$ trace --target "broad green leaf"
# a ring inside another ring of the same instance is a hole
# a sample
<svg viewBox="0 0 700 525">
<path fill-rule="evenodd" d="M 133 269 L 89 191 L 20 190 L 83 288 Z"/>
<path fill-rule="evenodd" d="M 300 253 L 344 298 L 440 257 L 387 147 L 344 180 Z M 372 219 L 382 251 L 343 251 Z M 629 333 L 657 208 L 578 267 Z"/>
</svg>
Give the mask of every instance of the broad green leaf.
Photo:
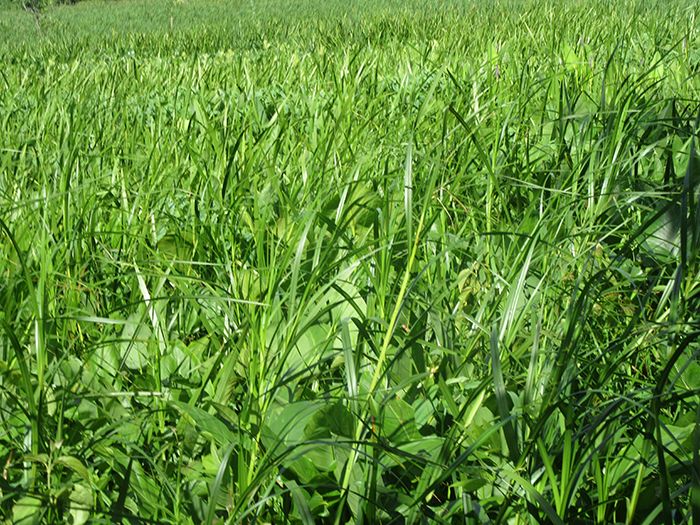
<svg viewBox="0 0 700 525">
<path fill-rule="evenodd" d="M 444 444 L 444 438 L 438 437 L 418 437 L 413 441 L 402 443 L 396 446 L 396 451 L 392 451 L 384 455 L 381 460 L 382 466 L 391 468 L 399 464 L 403 469 L 408 462 L 417 462 L 422 460 L 429 464 L 438 463 L 441 450 Z"/>
<path fill-rule="evenodd" d="M 270 410 L 266 419 L 266 424 L 261 435 L 261 439 L 268 452 L 273 457 L 283 457 L 282 464 L 296 474 L 302 483 L 308 483 L 318 475 L 319 469 L 314 460 L 327 461 L 320 469 L 324 470 L 329 467 L 332 462 L 329 446 L 312 444 L 305 446 L 300 446 L 314 436 L 318 439 L 324 437 L 325 432 L 316 416 L 321 408 L 322 404 L 306 401 L 301 401 L 282 406 L 277 406 Z"/>
<path fill-rule="evenodd" d="M 72 525 L 83 525 L 89 519 L 94 507 L 95 498 L 92 490 L 80 484 L 75 484 L 71 490 L 70 499 L 70 514 L 73 520 Z"/>
<path fill-rule="evenodd" d="M 696 361 L 692 361 L 687 363 L 687 367 L 681 376 L 680 383 L 684 386 L 689 390 L 700 391 L 700 366 Z"/>
<path fill-rule="evenodd" d="M 289 354 L 287 361 L 285 364 L 285 370 L 299 372 L 312 366 L 323 354 L 329 343 L 329 336 L 331 331 L 328 325 L 324 324 L 315 324 L 305 328 L 294 348 Z"/>
<path fill-rule="evenodd" d="M 642 245 L 651 256 L 664 262 L 677 256 L 680 244 L 679 234 L 682 217 L 680 215 L 680 206 L 672 206 L 659 217 L 645 230 Z"/>
<path fill-rule="evenodd" d="M 307 445 L 303 445 L 294 450 L 294 454 L 298 457 L 302 457 L 311 462 L 313 469 L 306 468 L 306 473 L 308 481 L 319 472 L 334 471 L 337 466 L 336 458 L 335 458 L 338 446 L 334 445 L 334 440 L 330 439 L 321 441 L 311 442 Z"/>
<path fill-rule="evenodd" d="M 436 400 L 420 398 L 414 402 L 415 412 L 415 418 L 416 426 L 420 428 L 429 423 L 432 419 L 435 408 L 435 404 Z"/>
<path fill-rule="evenodd" d="M 55 461 L 56 465 L 57 464 L 63 465 L 71 469 L 84 479 L 91 486 L 91 478 L 90 474 L 88 470 L 82 462 L 77 458 L 73 456 L 59 456 Z"/>
<path fill-rule="evenodd" d="M 415 411 L 411 405 L 398 398 L 393 398 L 386 402 L 378 406 L 381 413 L 381 428 L 379 431 L 381 435 L 393 443 L 406 443 L 420 438 L 415 419 Z"/>
<path fill-rule="evenodd" d="M 23 456 L 24 461 L 31 462 L 40 463 L 44 465 L 48 465 L 49 460 L 49 456 L 44 453 L 40 454 L 27 454 Z"/>
<path fill-rule="evenodd" d="M 148 342 L 152 339 L 152 330 L 147 316 L 140 310 L 130 315 L 122 331 L 122 338 L 121 349 L 123 362 L 126 367 L 133 370 L 141 370 L 147 367 L 149 360 Z"/>
<path fill-rule="evenodd" d="M 663 445 L 669 452 L 675 452 L 693 433 L 696 425 L 692 424 L 682 427 L 670 425 L 665 425 L 662 428 L 661 433 Z"/>
<path fill-rule="evenodd" d="M 221 420 L 201 409 L 175 400 L 169 400 L 168 403 L 179 412 L 184 417 L 193 422 L 198 432 L 205 438 L 214 440 L 218 446 L 228 446 L 229 444 L 237 442 L 237 437 Z"/>
<path fill-rule="evenodd" d="M 341 401 L 321 407 L 313 416 L 306 425 L 304 436 L 305 440 L 322 439 L 326 437 L 330 437 L 331 433 L 337 436 L 352 438 L 355 421 L 355 417 Z"/>
<path fill-rule="evenodd" d="M 488 479 L 478 478 L 471 479 L 465 479 L 457 482 L 450 486 L 457 488 L 461 488 L 464 492 L 472 492 L 476 491 L 489 483 Z"/>
<path fill-rule="evenodd" d="M 304 434 L 306 426 L 315 414 L 322 407 L 318 403 L 307 401 L 298 401 L 282 407 L 276 407 L 271 410 L 266 419 L 267 426 L 275 437 L 289 446 L 298 445 L 304 441 Z"/>
<path fill-rule="evenodd" d="M 12 508 L 12 521 L 13 525 L 37 525 L 40 523 L 43 512 L 43 503 L 39 498 L 32 496 L 25 496 L 17 501 Z"/>
<path fill-rule="evenodd" d="M 187 352 L 186 347 L 182 341 L 176 340 L 168 345 L 167 350 L 161 358 L 161 372 L 164 377 L 169 377 L 177 373 L 181 376 L 186 377 L 190 374 L 192 367 L 191 360 Z"/>
</svg>

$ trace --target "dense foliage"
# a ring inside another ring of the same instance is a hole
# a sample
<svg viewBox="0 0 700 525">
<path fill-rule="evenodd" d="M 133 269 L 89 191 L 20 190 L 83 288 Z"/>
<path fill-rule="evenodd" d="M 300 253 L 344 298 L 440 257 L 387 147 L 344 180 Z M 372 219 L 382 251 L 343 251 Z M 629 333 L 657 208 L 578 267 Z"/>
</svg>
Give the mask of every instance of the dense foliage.
<svg viewBox="0 0 700 525">
<path fill-rule="evenodd" d="M 694 2 L 615 2 L 356 0 L 350 2 L 194 0 L 89 1 L 30 13 L 6 2 L 0 17 L 0 321 L 0 516 L 8 523 L 519 523 L 689 523 L 699 506 L 700 286 L 697 128 L 700 96 L 700 31 Z"/>
</svg>

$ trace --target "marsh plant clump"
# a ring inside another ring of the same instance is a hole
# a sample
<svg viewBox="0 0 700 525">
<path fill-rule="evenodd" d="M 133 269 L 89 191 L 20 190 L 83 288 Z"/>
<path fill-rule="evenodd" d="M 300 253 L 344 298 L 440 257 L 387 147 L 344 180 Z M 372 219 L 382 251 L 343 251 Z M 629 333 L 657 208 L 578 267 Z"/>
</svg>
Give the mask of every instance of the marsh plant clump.
<svg viewBox="0 0 700 525">
<path fill-rule="evenodd" d="M 700 159 L 697 140 L 700 96 L 700 29 L 694 2 L 610 2 L 383 0 L 341 2 L 200 0 L 47 2 L 35 14 L 8 0 L 0 3 L 0 398 L 0 516 L 5 523 L 236 523 L 663 524 L 696 522 L 700 487 L 700 275 Z"/>
</svg>

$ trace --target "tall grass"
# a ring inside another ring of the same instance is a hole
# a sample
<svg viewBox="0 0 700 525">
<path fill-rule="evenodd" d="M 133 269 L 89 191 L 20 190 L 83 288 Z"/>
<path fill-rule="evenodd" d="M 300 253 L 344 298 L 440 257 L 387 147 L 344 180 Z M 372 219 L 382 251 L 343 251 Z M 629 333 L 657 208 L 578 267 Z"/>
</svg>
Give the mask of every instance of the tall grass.
<svg viewBox="0 0 700 525">
<path fill-rule="evenodd" d="M 0 299 L 5 306 L 0 339 L 0 462 L 0 513 L 7 522 L 312 523 L 680 523 L 692 520 L 698 467 L 698 240 L 700 236 L 697 135 L 700 90 L 697 9 L 692 3 L 634 2 L 623 12 L 616 2 L 403 3 L 153 2 L 126 1 L 117 3 L 86 2 L 42 11 L 42 33 L 26 32 L 1 49 L 0 102 Z"/>
</svg>

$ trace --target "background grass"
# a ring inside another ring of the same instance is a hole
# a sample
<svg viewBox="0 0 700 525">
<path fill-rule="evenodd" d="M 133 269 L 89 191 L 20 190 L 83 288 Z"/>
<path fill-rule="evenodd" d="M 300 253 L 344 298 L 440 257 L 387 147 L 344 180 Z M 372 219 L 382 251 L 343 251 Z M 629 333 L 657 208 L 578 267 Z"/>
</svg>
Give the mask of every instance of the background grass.
<svg viewBox="0 0 700 525">
<path fill-rule="evenodd" d="M 186 523 L 418 523 L 690 523 L 698 471 L 698 243 L 700 228 L 696 132 L 700 95 L 697 8 L 692 2 L 578 2 L 246 2 L 125 0 L 43 8 L 38 19 L 15 4 L 2 4 L 0 62 L 0 196 L 2 336 L 0 340 L 0 462 L 0 512 L 7 523 L 135 521 Z"/>
</svg>

